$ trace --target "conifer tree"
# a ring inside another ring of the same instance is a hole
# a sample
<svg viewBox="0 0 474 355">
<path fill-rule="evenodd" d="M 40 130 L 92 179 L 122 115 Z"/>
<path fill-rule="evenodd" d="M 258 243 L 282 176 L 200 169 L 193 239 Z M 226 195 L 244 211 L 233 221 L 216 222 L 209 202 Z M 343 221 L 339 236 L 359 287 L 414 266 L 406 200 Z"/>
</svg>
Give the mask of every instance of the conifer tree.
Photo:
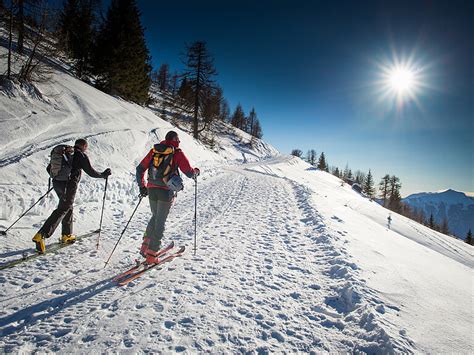
<svg viewBox="0 0 474 355">
<path fill-rule="evenodd" d="M 236 106 L 236 108 L 232 116 L 231 117 L 231 124 L 235 127 L 241 129 L 242 129 L 245 121 L 245 114 L 242 107 L 240 103 Z"/>
<path fill-rule="evenodd" d="M 390 195 L 388 204 L 388 208 L 397 213 L 401 211 L 402 207 L 400 191 L 401 187 L 400 179 L 394 175 L 390 177 Z"/>
<path fill-rule="evenodd" d="M 351 180 L 353 179 L 353 175 L 351 170 L 348 165 L 349 164 L 346 164 L 343 174 L 343 176 L 342 176 L 344 180 Z"/>
<path fill-rule="evenodd" d="M 223 92 L 221 87 L 217 86 L 214 88 L 210 87 L 206 88 L 206 90 L 203 96 L 203 102 L 202 115 L 205 122 L 209 123 L 219 118 L 221 114 L 220 110 L 221 108 L 221 103 L 223 99 Z"/>
<path fill-rule="evenodd" d="M 72 58 L 76 60 L 74 67 L 76 75 L 81 78 L 91 73 L 92 67 L 92 57 L 93 45 L 96 35 L 94 24 L 96 20 L 95 12 L 99 6 L 100 0 L 67 0 L 64 5 L 59 17 L 58 29 L 59 35 L 59 42 Z"/>
<path fill-rule="evenodd" d="M 415 221 L 414 210 L 410 205 L 403 203 L 401 203 L 401 214 Z"/>
<path fill-rule="evenodd" d="M 257 119 L 257 115 L 254 108 L 252 108 L 247 119 L 247 132 L 252 135 L 253 135 L 255 126 Z"/>
<path fill-rule="evenodd" d="M 169 70 L 169 65 L 165 63 L 160 65 L 158 71 L 153 73 L 153 79 L 156 83 L 161 91 L 168 91 L 169 89 L 170 79 L 171 81 Z"/>
<path fill-rule="evenodd" d="M 359 170 L 357 170 L 354 175 L 355 175 L 355 183 L 357 183 L 362 186 L 364 185 L 366 178 L 366 174 L 363 172 Z"/>
<path fill-rule="evenodd" d="M 311 164 L 313 165 L 317 164 L 316 163 L 317 152 L 313 149 L 311 149 Z"/>
<path fill-rule="evenodd" d="M 326 158 L 325 157 L 324 152 L 322 152 L 319 158 L 319 159 L 318 163 L 317 168 L 323 171 L 327 171 L 328 167 L 326 162 Z"/>
<path fill-rule="evenodd" d="M 390 175 L 386 174 L 382 179 L 379 184 L 380 197 L 382 200 L 382 205 L 385 207 L 387 204 L 390 192 Z"/>
<path fill-rule="evenodd" d="M 261 139 L 263 136 L 263 131 L 259 120 L 258 117 L 255 121 L 254 125 L 254 129 L 252 133 L 252 136 L 256 138 Z"/>
<path fill-rule="evenodd" d="M 474 242 L 471 229 L 469 229 L 469 230 L 466 237 L 465 242 L 471 245 L 474 245 Z"/>
<path fill-rule="evenodd" d="M 190 110 L 193 104 L 194 93 L 192 88 L 189 82 L 186 77 L 184 77 L 181 82 L 178 91 L 178 95 L 181 99 L 181 104 L 185 106 L 185 108 L 189 109 Z"/>
<path fill-rule="evenodd" d="M 151 69 L 149 52 L 146 45 L 143 28 L 140 21 L 140 14 L 135 0 L 112 0 L 110 4 L 105 22 L 99 33 L 97 43 L 95 48 L 94 65 L 97 76 L 97 86 L 106 92 L 143 105 L 148 99 L 148 93 L 151 82 L 150 73 Z"/>
<path fill-rule="evenodd" d="M 434 217 L 432 213 L 430 213 L 430 216 L 428 222 L 428 227 L 434 230 L 437 230 L 437 225 L 434 220 Z"/>
<path fill-rule="evenodd" d="M 413 212 L 415 221 L 416 221 L 421 224 L 424 224 L 425 222 L 425 216 L 423 210 L 421 208 L 417 208 L 415 207 Z"/>
<path fill-rule="evenodd" d="M 221 111 L 220 120 L 226 122 L 230 120 L 230 110 L 229 105 L 226 99 L 224 97 L 221 103 L 220 113 Z"/>
<path fill-rule="evenodd" d="M 291 153 L 291 155 L 298 157 L 300 157 L 301 159 L 303 152 L 299 149 L 293 149 Z"/>
<path fill-rule="evenodd" d="M 207 121 L 202 128 L 199 128 L 199 115 L 201 110 L 202 110 L 206 95 L 211 91 L 214 86 L 213 77 L 218 74 L 214 66 L 213 59 L 207 49 L 206 43 L 202 41 L 196 41 L 187 47 L 186 56 L 182 59 L 186 67 L 183 75 L 187 76 L 194 93 L 193 122 L 193 135 L 195 139 L 199 139 L 199 133 L 208 127 Z"/>
<path fill-rule="evenodd" d="M 375 191 L 373 178 L 371 172 L 370 168 L 369 171 L 365 179 L 365 181 L 363 181 L 363 190 L 365 194 L 371 198 L 375 195 Z"/>
<path fill-rule="evenodd" d="M 353 180 L 353 176 L 352 171 L 351 169 L 348 170 L 347 179 L 349 180 Z"/>
<path fill-rule="evenodd" d="M 176 95 L 178 88 L 178 82 L 179 76 L 176 70 L 170 78 L 170 82 L 169 82 L 171 94 Z"/>
<path fill-rule="evenodd" d="M 307 159 L 306 159 L 308 163 L 314 166 L 316 163 L 316 157 L 317 155 L 315 150 L 313 149 L 309 150 L 308 149 L 307 155 Z"/>
<path fill-rule="evenodd" d="M 444 234 L 449 235 L 449 224 L 447 219 L 448 218 L 444 217 L 442 223 L 440 227 L 440 232 Z"/>
</svg>

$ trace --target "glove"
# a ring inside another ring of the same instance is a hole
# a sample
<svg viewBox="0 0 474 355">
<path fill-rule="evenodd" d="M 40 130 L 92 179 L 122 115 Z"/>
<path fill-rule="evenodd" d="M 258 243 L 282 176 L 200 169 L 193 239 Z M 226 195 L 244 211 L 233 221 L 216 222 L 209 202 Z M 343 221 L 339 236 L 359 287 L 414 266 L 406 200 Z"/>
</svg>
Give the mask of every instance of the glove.
<svg viewBox="0 0 474 355">
<path fill-rule="evenodd" d="M 200 175 L 200 169 L 198 168 L 194 168 L 194 178 L 195 178 Z"/>
<path fill-rule="evenodd" d="M 142 197 L 146 197 L 148 195 L 148 191 L 147 187 L 143 186 L 142 186 L 138 189 L 140 189 L 140 192 L 139 196 Z"/>
<path fill-rule="evenodd" d="M 111 169 L 109 168 L 105 169 L 107 170 L 103 170 L 105 171 L 101 173 L 102 177 L 105 178 L 109 178 L 107 177 L 111 175 Z"/>
</svg>

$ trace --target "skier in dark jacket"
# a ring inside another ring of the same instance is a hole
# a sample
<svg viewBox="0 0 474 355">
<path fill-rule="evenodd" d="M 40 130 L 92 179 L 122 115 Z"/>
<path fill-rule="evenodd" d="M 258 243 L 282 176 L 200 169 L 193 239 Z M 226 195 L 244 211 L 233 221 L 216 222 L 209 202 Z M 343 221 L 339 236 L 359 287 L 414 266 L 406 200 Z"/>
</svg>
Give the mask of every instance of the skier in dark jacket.
<svg viewBox="0 0 474 355">
<path fill-rule="evenodd" d="M 90 176 L 94 178 L 106 178 L 112 173 L 109 167 L 104 172 L 100 173 L 93 169 L 91 165 L 88 157 L 85 153 L 88 147 L 86 139 L 78 139 L 75 143 L 71 166 L 71 171 L 67 181 L 55 181 L 53 178 L 53 186 L 60 199 L 57 207 L 32 239 L 36 246 L 36 250 L 41 254 L 45 252 L 45 238 L 49 238 L 54 232 L 61 221 L 63 222 L 62 227 L 61 243 L 73 243 L 76 238 L 72 233 L 73 226 L 72 221 L 73 205 L 79 182 L 80 182 L 82 171 L 83 170 Z"/>
<path fill-rule="evenodd" d="M 159 261 L 158 256 L 165 227 L 165 223 L 171 207 L 174 196 L 174 191 L 170 190 L 163 178 L 154 177 L 153 171 L 153 160 L 155 155 L 155 151 L 153 147 L 136 168 L 136 179 L 140 189 L 140 196 L 143 197 L 149 196 L 149 200 L 152 216 L 147 226 L 140 252 L 145 257 L 148 264 L 153 264 Z M 164 141 L 159 144 L 171 147 L 174 151 L 173 158 L 170 171 L 168 176 L 172 177 L 178 175 L 178 167 L 188 178 L 194 178 L 199 175 L 200 171 L 198 168 L 192 168 L 186 156 L 179 147 L 180 140 L 177 133 L 173 131 L 169 131 L 166 136 Z M 148 180 L 145 185 L 144 174 L 148 169 Z"/>
<path fill-rule="evenodd" d="M 72 166 L 74 147 L 63 145 L 61 145 L 54 148 L 51 154 L 53 156 L 54 152 L 57 151 L 56 155 L 62 159 L 55 162 L 56 168 L 53 168 L 51 162 L 46 169 L 52 180 L 53 188 L 57 195 L 60 201 L 65 194 L 67 183 L 68 182 Z M 71 235 L 73 219 L 73 212 L 71 208 L 65 215 L 62 220 L 62 236 Z"/>
</svg>

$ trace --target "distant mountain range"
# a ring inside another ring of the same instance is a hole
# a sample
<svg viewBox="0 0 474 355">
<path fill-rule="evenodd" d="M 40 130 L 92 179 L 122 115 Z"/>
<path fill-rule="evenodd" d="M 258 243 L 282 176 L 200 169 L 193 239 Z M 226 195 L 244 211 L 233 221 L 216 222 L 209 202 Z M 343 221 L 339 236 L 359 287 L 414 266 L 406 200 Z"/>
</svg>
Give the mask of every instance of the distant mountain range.
<svg viewBox="0 0 474 355">
<path fill-rule="evenodd" d="M 436 223 L 441 224 L 445 218 L 447 218 L 450 232 L 463 239 L 465 238 L 469 228 L 474 232 L 474 197 L 469 196 L 462 192 L 449 189 L 442 192 L 428 192 L 413 194 L 401 200 L 413 208 L 422 209 L 427 219 L 432 213 Z"/>
</svg>

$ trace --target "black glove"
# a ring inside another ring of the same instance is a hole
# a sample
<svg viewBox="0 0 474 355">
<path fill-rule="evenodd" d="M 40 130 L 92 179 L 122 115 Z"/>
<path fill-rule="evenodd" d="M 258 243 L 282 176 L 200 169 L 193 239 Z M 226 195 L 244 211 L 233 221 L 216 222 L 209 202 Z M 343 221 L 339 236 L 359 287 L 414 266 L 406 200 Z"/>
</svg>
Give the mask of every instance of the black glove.
<svg viewBox="0 0 474 355">
<path fill-rule="evenodd" d="M 111 169 L 109 168 L 105 169 L 107 170 L 103 170 L 105 171 L 101 173 L 102 177 L 105 178 L 109 178 L 107 177 L 111 175 Z"/>
<path fill-rule="evenodd" d="M 148 191 L 147 187 L 143 186 L 140 187 L 140 192 L 139 196 L 142 197 L 146 197 L 148 195 Z"/>
<path fill-rule="evenodd" d="M 198 168 L 194 168 L 194 178 L 197 178 L 200 174 L 200 169 Z"/>
</svg>

